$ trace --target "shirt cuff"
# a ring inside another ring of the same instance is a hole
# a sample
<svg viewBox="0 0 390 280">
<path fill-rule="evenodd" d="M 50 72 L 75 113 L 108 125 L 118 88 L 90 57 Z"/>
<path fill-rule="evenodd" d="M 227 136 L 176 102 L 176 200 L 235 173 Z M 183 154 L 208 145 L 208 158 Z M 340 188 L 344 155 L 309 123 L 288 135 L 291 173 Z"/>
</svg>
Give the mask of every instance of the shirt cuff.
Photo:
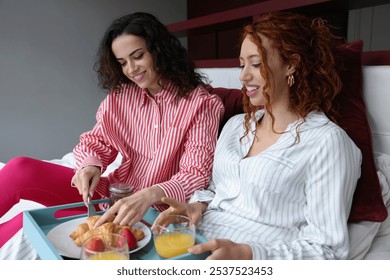
<svg viewBox="0 0 390 280">
<path fill-rule="evenodd" d="M 103 166 L 100 160 L 96 157 L 92 156 L 88 156 L 82 161 L 79 167 L 75 169 L 75 173 L 76 172 L 87 166 L 96 166 L 100 168 L 100 169 L 102 173 Z"/>
<path fill-rule="evenodd" d="M 196 190 L 191 198 L 190 198 L 188 203 L 200 202 L 204 202 L 208 204 L 213 200 L 213 195 L 207 190 L 197 190 L 197 192 Z"/>
<path fill-rule="evenodd" d="M 174 180 L 170 180 L 162 183 L 159 183 L 158 185 L 164 192 L 167 197 L 173 198 L 180 202 L 185 202 L 185 194 L 183 189 L 181 185 L 178 181 Z"/>
<path fill-rule="evenodd" d="M 265 249 L 258 245 L 259 244 L 255 244 L 248 242 L 250 243 L 245 243 L 250 246 L 252 251 L 252 259 L 255 260 L 263 260 L 266 255 Z"/>
</svg>

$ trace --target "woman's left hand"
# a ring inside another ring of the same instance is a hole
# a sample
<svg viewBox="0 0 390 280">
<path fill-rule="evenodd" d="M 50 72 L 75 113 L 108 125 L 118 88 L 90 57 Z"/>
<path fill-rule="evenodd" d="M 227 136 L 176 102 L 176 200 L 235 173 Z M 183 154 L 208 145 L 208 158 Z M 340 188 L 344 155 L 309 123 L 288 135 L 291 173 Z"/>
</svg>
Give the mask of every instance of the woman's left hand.
<svg viewBox="0 0 390 280">
<path fill-rule="evenodd" d="M 162 189 L 157 186 L 152 186 L 152 187 L 141 190 L 133 194 L 128 197 L 123 198 L 119 200 L 105 212 L 99 220 L 95 223 L 95 228 L 103 224 L 107 221 L 109 217 L 116 214 L 116 216 L 113 223 L 121 225 L 127 225 L 131 226 L 140 221 L 147 211 L 152 205 L 157 203 L 165 195 Z"/>
<path fill-rule="evenodd" d="M 250 246 L 246 244 L 240 243 L 236 243 L 226 239 L 213 239 L 204 243 L 198 244 L 189 249 L 189 252 L 193 254 L 201 254 L 210 251 L 211 255 L 206 260 L 252 260 L 252 251 Z"/>
</svg>

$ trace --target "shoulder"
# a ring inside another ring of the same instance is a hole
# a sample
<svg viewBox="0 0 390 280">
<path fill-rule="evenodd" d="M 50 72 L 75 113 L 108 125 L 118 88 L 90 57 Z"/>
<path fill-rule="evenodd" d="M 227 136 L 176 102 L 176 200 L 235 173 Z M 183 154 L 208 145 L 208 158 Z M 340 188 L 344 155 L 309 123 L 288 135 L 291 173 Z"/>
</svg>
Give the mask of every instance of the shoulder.
<svg viewBox="0 0 390 280">
<path fill-rule="evenodd" d="M 235 115 L 229 119 L 223 127 L 222 132 L 223 133 L 225 133 L 237 130 L 243 130 L 244 128 L 244 121 L 245 113 L 243 113 Z"/>
<path fill-rule="evenodd" d="M 210 93 L 204 86 L 200 85 L 198 86 L 190 92 L 189 97 L 189 99 L 197 99 L 212 100 L 216 100 L 222 104 L 222 103 L 221 99 L 217 96 L 213 94 Z"/>
<path fill-rule="evenodd" d="M 193 89 L 188 96 L 187 101 L 193 103 L 197 103 L 202 104 L 216 108 L 220 108 L 223 109 L 223 104 L 221 99 L 217 95 L 209 93 L 210 92 L 206 90 L 206 88 L 201 85 L 200 85 Z"/>
<path fill-rule="evenodd" d="M 107 113 L 111 114 L 115 113 L 120 114 L 131 108 L 137 107 L 141 106 L 143 98 L 142 90 L 137 86 L 133 84 L 122 84 L 120 87 L 108 93 L 106 97 L 102 101 L 99 107 L 99 113 Z"/>
<path fill-rule="evenodd" d="M 110 94 L 110 95 L 114 96 L 119 97 L 126 95 L 127 95 L 130 93 L 141 92 L 143 91 L 140 87 L 133 83 L 130 83 L 126 84 L 121 84 L 121 86 L 116 89 L 111 91 Z"/>
<path fill-rule="evenodd" d="M 335 123 L 330 120 L 324 113 L 321 112 L 309 113 L 309 115 L 306 121 L 308 122 L 308 126 L 312 128 L 307 131 L 313 131 L 310 133 L 311 137 L 316 138 L 318 145 L 322 145 L 321 144 L 329 146 L 337 146 L 341 147 L 349 146 L 354 149 L 358 149 L 354 141 L 350 137 L 345 130 Z"/>
<path fill-rule="evenodd" d="M 108 94 L 104 100 L 107 102 L 121 102 L 125 99 L 131 98 L 133 99 L 138 97 L 139 99 L 142 95 L 142 89 L 133 83 L 128 83 L 130 84 L 123 84 L 115 90 L 111 90 Z"/>
</svg>

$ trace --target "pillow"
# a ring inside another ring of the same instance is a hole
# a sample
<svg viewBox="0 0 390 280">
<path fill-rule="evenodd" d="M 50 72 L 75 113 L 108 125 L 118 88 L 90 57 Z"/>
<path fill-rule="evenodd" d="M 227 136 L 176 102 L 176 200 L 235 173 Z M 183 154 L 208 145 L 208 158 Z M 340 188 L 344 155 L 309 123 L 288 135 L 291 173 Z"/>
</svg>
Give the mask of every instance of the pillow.
<svg viewBox="0 0 390 280">
<path fill-rule="evenodd" d="M 340 56 L 342 60 L 342 65 L 338 65 L 339 72 L 343 85 L 340 93 L 335 100 L 336 105 L 339 106 L 340 115 L 337 121 L 339 126 L 343 128 L 360 149 L 363 157 L 361 169 L 361 176 L 357 183 L 353 199 L 352 207 L 349 218 L 349 222 L 367 221 L 380 222 L 384 221 L 387 216 L 387 209 L 384 204 L 379 181 L 375 167 L 371 131 L 367 117 L 365 103 L 363 98 L 362 85 L 362 57 L 363 41 L 358 40 L 339 46 L 337 52 Z"/>
</svg>

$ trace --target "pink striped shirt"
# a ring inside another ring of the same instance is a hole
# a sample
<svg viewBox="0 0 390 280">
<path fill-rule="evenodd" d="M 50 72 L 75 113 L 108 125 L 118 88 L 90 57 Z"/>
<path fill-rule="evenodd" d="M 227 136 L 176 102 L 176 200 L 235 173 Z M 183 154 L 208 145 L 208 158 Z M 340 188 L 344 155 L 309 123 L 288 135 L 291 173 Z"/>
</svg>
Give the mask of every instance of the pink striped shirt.
<svg viewBox="0 0 390 280">
<path fill-rule="evenodd" d="M 137 191 L 158 184 L 164 191 L 166 196 L 174 198 L 180 201 L 187 201 L 195 191 L 207 187 L 210 178 L 219 124 L 224 111 L 222 101 L 215 95 L 210 95 L 204 88 L 200 86 L 193 90 L 187 99 L 177 99 L 177 89 L 172 85 L 168 86 L 152 98 L 148 95 L 146 91 L 133 84 L 122 86 L 120 91 L 112 92 L 102 101 L 96 116 L 97 122 L 92 130 L 81 135 L 79 144 L 74 148 L 77 170 L 88 165 L 100 166 L 103 172 L 109 164 L 113 162 L 119 152 L 123 157 L 121 164 L 117 169 L 106 177 L 102 177 L 96 191 L 104 197 L 109 197 L 108 184 L 115 182 L 122 182 L 130 184 Z M 156 206 L 160 210 L 165 208 Z"/>
</svg>

